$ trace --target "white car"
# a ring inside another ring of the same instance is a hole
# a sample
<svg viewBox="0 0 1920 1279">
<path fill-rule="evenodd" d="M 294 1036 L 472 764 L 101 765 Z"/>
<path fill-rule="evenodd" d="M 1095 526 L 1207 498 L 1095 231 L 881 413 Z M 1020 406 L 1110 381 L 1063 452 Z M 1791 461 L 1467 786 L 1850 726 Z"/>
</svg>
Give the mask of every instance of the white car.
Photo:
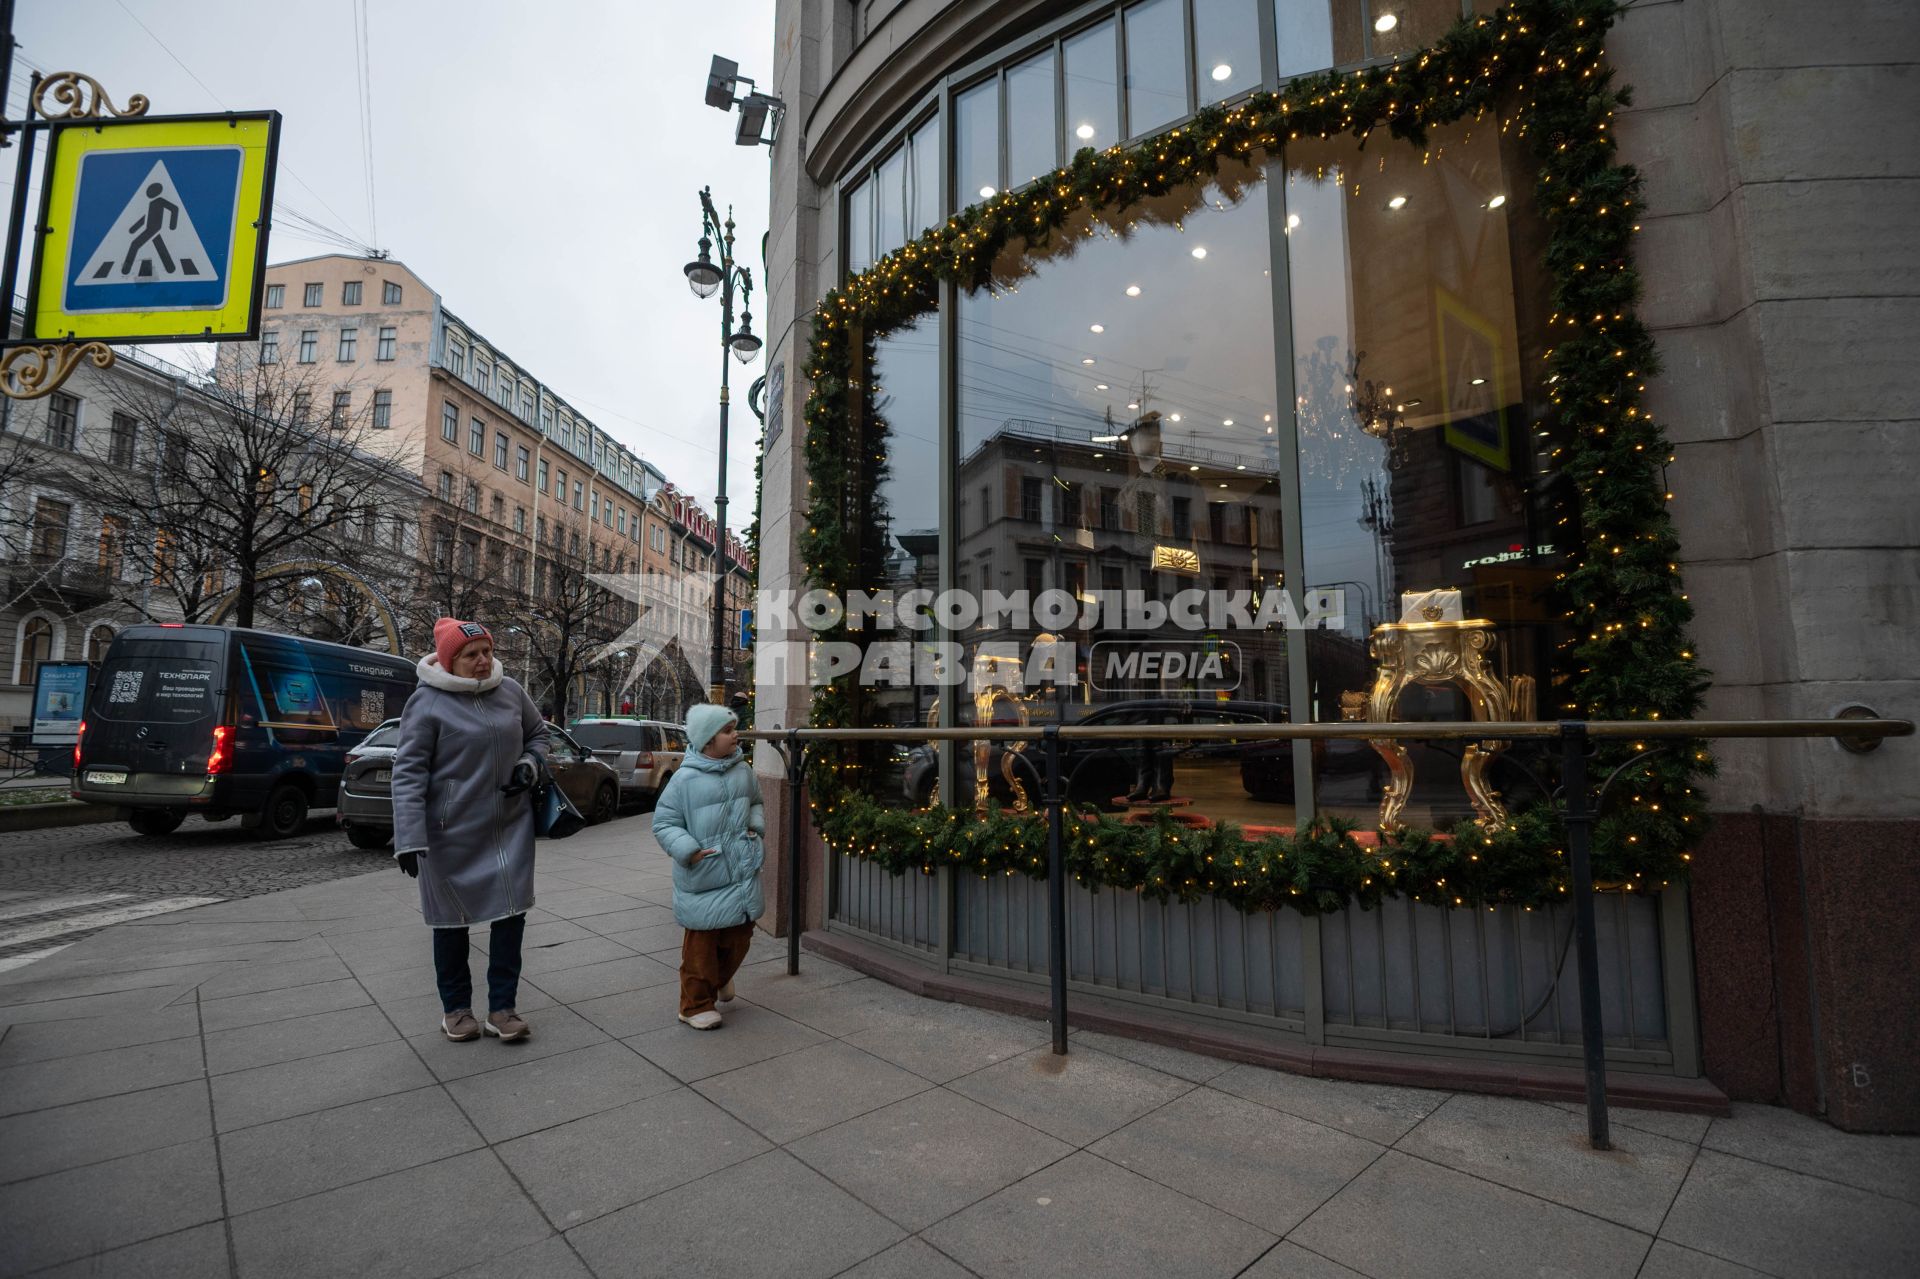
<svg viewBox="0 0 1920 1279">
<path fill-rule="evenodd" d="M 619 778 L 622 801 L 649 804 L 654 803 L 683 758 L 686 745 L 683 727 L 668 722 L 627 717 L 584 717 L 574 720 L 568 729 L 573 738 L 594 756 L 611 766 Z"/>
</svg>

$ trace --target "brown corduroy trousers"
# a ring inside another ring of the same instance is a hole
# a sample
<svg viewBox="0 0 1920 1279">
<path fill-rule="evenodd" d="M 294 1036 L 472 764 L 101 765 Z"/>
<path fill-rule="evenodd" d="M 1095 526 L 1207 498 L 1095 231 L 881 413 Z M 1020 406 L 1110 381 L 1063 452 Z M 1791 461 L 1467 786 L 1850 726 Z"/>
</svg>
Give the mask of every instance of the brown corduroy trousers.
<svg viewBox="0 0 1920 1279">
<path fill-rule="evenodd" d="M 744 961 L 750 946 L 755 926 L 751 922 L 715 930 L 687 930 L 684 935 L 680 971 L 680 1015 L 686 1017 L 715 1008 L 718 991 L 731 980 Z"/>
</svg>

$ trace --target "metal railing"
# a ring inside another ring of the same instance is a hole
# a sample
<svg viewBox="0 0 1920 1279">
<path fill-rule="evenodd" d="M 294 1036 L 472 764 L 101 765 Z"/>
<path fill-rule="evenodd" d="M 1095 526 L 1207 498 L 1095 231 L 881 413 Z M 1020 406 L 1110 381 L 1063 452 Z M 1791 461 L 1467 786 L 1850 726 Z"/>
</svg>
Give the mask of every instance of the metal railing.
<svg viewBox="0 0 1920 1279">
<path fill-rule="evenodd" d="M 805 771 L 808 748 L 812 743 L 977 741 L 1042 743 L 1041 808 L 1048 826 L 1047 921 L 1052 1051 L 1060 1056 L 1068 1053 L 1066 887 L 1061 816 L 1066 803 L 1059 746 L 1062 739 L 1229 741 L 1309 740 L 1558 741 L 1561 760 L 1561 816 L 1566 829 L 1578 979 L 1577 992 L 1590 1146 L 1597 1150 L 1611 1149 L 1605 1086 L 1605 1055 L 1591 853 L 1593 824 L 1610 785 L 1628 770 L 1671 740 L 1832 738 L 1855 753 L 1872 750 L 1888 737 L 1914 734 L 1912 721 L 1842 715 L 1830 720 L 1781 720 L 1437 722 L 1168 725 L 1042 725 L 987 727 L 792 728 L 744 732 L 741 738 L 775 745 L 785 759 L 788 781 L 787 972 L 798 975 L 802 915 L 796 862 L 802 849 Z M 1587 770 L 1593 743 L 1606 740 L 1633 741 L 1636 753 L 1592 791 Z"/>
</svg>

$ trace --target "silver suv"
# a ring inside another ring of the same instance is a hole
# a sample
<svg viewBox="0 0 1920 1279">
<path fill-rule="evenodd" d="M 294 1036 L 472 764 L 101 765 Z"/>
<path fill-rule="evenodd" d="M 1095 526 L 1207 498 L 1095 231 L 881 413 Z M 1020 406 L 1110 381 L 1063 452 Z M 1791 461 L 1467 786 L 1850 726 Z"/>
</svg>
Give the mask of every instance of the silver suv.
<svg viewBox="0 0 1920 1279">
<path fill-rule="evenodd" d="M 686 744 L 682 726 L 665 722 L 627 717 L 583 717 L 572 722 L 568 732 L 581 746 L 613 768 L 619 779 L 622 801 L 652 804 L 683 760 Z"/>
</svg>

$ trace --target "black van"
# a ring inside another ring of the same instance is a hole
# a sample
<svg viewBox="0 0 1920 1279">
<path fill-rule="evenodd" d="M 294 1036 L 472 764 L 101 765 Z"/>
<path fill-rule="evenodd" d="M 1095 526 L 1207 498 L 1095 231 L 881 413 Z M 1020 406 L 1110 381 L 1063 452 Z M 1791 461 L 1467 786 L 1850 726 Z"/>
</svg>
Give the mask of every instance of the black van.
<svg viewBox="0 0 1920 1279">
<path fill-rule="evenodd" d="M 311 807 L 334 807 L 347 752 L 383 721 L 397 715 L 417 684 L 414 664 L 404 658 L 264 631 L 163 622 L 129 627 L 116 636 L 96 680 L 75 750 L 72 798 L 124 808 L 135 831 L 156 836 L 174 831 L 193 812 L 215 822 L 239 814 L 245 826 L 277 839 L 299 833 Z"/>
</svg>

